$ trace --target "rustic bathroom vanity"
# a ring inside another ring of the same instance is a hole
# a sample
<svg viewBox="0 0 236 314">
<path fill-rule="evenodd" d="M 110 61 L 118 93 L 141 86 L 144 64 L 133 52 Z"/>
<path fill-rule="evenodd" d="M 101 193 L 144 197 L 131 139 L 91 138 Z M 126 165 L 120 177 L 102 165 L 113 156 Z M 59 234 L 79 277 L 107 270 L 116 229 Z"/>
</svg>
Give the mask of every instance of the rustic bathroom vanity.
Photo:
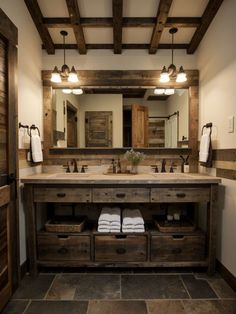
<svg viewBox="0 0 236 314">
<path fill-rule="evenodd" d="M 93 174 L 40 174 L 23 178 L 27 221 L 27 228 L 28 250 L 31 275 L 36 275 L 39 267 L 134 267 L 207 267 L 209 275 L 215 272 L 215 262 L 217 207 L 217 190 L 220 179 L 214 177 L 204 176 L 197 174 L 166 173 L 162 174 L 113 175 Z M 36 211 L 40 210 L 41 203 L 66 203 L 81 204 L 85 203 L 98 204 L 129 204 L 133 203 L 142 204 L 163 204 L 178 203 L 205 204 L 207 224 L 205 232 L 197 228 L 192 232 L 178 232 L 162 233 L 157 228 L 147 225 L 144 233 L 98 233 L 96 227 L 87 227 L 83 232 L 75 233 L 48 232 L 37 227 L 36 216 Z"/>
</svg>

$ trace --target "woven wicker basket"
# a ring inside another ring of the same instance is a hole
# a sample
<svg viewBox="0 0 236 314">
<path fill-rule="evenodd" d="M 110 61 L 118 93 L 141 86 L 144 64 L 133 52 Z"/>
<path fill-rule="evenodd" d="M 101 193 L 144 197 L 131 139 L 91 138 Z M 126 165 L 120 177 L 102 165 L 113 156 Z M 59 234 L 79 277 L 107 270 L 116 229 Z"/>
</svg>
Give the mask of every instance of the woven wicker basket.
<svg viewBox="0 0 236 314">
<path fill-rule="evenodd" d="M 54 217 L 56 218 L 50 220 L 45 223 L 45 227 L 46 231 L 51 232 L 82 232 L 84 229 L 87 218 L 86 216 L 80 216 L 76 217 Z"/>
</svg>

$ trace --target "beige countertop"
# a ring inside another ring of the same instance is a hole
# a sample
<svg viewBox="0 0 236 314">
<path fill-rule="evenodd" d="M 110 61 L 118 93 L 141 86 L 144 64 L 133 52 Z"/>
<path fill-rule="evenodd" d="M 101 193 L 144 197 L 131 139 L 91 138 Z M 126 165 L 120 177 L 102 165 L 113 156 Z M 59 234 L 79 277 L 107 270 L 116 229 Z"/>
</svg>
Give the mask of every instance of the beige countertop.
<svg viewBox="0 0 236 314">
<path fill-rule="evenodd" d="M 184 173 L 142 173 L 133 175 L 131 174 L 109 174 L 87 173 L 41 173 L 21 178 L 21 182 L 29 184 L 95 184 L 173 184 L 216 184 L 221 182 L 221 178 L 205 175 L 200 174 Z"/>
</svg>

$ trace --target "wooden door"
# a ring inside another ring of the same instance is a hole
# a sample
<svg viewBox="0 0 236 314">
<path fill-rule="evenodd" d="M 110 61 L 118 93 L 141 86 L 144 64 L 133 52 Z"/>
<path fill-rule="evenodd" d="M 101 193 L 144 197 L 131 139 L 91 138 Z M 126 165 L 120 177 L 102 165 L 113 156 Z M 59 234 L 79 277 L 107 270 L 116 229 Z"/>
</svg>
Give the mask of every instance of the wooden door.
<svg viewBox="0 0 236 314">
<path fill-rule="evenodd" d="M 0 187 L 0 312 L 10 298 L 11 294 L 11 264 L 10 243 L 10 221 L 9 217 L 10 213 L 10 209 L 9 205 L 10 201 L 10 187 L 6 185 L 7 186 Z"/>
<path fill-rule="evenodd" d="M 0 8 L 0 21 L 4 21 L 0 25 L 0 312 L 9 299 L 13 290 L 17 288 L 19 277 L 19 245 L 18 220 L 17 189 L 18 185 L 17 180 L 18 176 L 17 157 L 18 136 L 16 128 L 17 122 L 17 86 L 16 82 L 17 62 L 17 29 L 14 24 L 10 21 L 3 11 Z"/>
<path fill-rule="evenodd" d="M 148 147 L 148 107 L 135 104 L 133 104 L 132 107 L 132 147 Z"/>
<path fill-rule="evenodd" d="M 112 147 L 112 112 L 110 111 L 87 111 L 89 112 L 85 112 L 85 146 L 88 147 Z"/>
<path fill-rule="evenodd" d="M 78 146 L 77 141 L 77 110 L 72 107 L 74 106 L 69 106 L 67 100 L 67 147 L 76 147 Z"/>
</svg>

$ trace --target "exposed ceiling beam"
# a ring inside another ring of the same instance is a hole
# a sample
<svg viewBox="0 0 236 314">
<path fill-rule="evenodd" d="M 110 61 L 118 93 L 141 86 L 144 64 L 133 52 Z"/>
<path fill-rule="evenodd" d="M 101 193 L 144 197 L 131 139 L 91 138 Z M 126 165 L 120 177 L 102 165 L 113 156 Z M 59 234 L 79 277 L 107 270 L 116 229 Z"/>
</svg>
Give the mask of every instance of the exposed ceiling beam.
<svg viewBox="0 0 236 314">
<path fill-rule="evenodd" d="M 36 27 L 43 43 L 48 54 L 54 54 L 55 52 L 54 45 L 51 37 L 47 28 L 43 23 L 43 17 L 39 6 L 37 0 L 25 0 L 25 3 Z"/>
<path fill-rule="evenodd" d="M 123 0 L 113 0 L 112 3 L 113 21 L 113 33 L 114 49 L 114 53 L 117 54 L 121 54 L 122 50 L 122 25 L 123 7 Z"/>
<path fill-rule="evenodd" d="M 201 17 L 168 17 L 166 22 L 165 27 L 189 28 L 194 27 L 198 27 L 201 22 Z M 122 27 L 154 27 L 156 19 L 155 17 L 123 17 L 122 22 Z M 113 27 L 113 18 L 109 18 L 87 17 L 85 18 L 80 18 L 80 23 L 82 27 Z M 60 17 L 43 17 L 43 22 L 47 27 L 51 28 L 55 28 L 72 27 L 71 24 L 70 18 Z"/>
<path fill-rule="evenodd" d="M 76 40 L 77 45 L 79 53 L 82 54 L 86 54 L 87 51 L 85 41 L 83 30 L 83 29 L 80 22 L 80 14 L 77 0 L 66 0 L 68 10 L 70 18 Z"/>
<path fill-rule="evenodd" d="M 188 54 L 192 54 L 195 52 L 199 45 L 207 30 L 215 16 L 217 12 L 224 0 L 210 0 L 203 14 L 202 18 L 202 22 L 197 29 L 192 38 L 188 49 L 187 52 Z"/>
<path fill-rule="evenodd" d="M 173 0 L 160 0 L 160 1 L 157 14 L 156 21 L 153 31 L 151 40 L 150 44 L 149 53 L 151 54 L 155 54 L 157 51 L 161 36 L 165 26 L 170 8 Z"/>
<path fill-rule="evenodd" d="M 149 44 L 122 44 L 122 49 L 147 49 L 148 51 L 149 47 Z M 114 45 L 112 44 L 86 44 L 86 48 L 89 49 L 113 49 Z M 54 44 L 54 48 L 57 49 L 64 49 L 70 50 L 77 49 L 77 45 L 75 44 L 65 44 L 67 45 L 59 44 Z M 190 44 L 185 43 L 183 44 L 174 44 L 173 47 L 175 50 L 178 49 L 187 49 L 189 45 Z M 172 44 L 159 44 L 158 49 L 170 49 L 172 48 Z M 42 48 L 45 49 L 44 45 L 43 44 Z"/>
</svg>

